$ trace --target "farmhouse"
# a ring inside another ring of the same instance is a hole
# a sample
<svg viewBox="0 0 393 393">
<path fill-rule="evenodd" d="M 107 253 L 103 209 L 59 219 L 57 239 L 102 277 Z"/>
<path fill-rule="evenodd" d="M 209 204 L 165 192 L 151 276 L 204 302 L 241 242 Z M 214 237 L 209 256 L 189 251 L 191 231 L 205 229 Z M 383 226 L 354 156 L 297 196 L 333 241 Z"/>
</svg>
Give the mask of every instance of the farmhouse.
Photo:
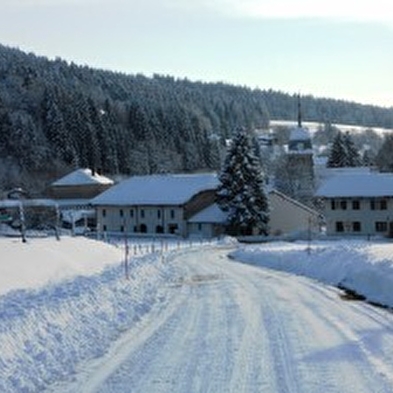
<svg viewBox="0 0 393 393">
<path fill-rule="evenodd" d="M 76 230 L 85 232 L 88 227 L 92 228 L 96 226 L 95 217 L 95 212 L 91 209 L 90 202 L 92 198 L 100 194 L 114 185 L 114 181 L 104 176 L 98 174 L 87 168 L 79 168 L 50 184 L 45 194 L 57 204 L 61 213 L 62 225 L 68 229 L 72 229 L 74 234 Z"/>
<path fill-rule="evenodd" d="M 170 174 L 166 175 L 135 176 L 125 180 L 92 199 L 91 203 L 96 209 L 98 231 L 142 233 L 176 234 L 184 237 L 188 236 L 187 221 L 198 212 L 213 204 L 215 197 L 215 191 L 218 185 L 218 179 L 216 174 L 183 174 L 175 175 Z"/>
<path fill-rule="evenodd" d="M 369 172 L 349 175 L 345 174 L 337 175 L 327 179 L 321 186 L 316 193 L 316 197 L 321 198 L 324 206 L 324 213 L 326 220 L 326 229 L 328 235 L 381 235 L 385 236 L 393 234 L 393 175 Z"/>
<path fill-rule="evenodd" d="M 93 172 L 89 169 L 85 168 L 85 169 L 80 168 L 72 172 L 50 184 L 46 191 L 46 195 L 51 198 L 58 200 L 62 200 L 65 205 L 67 200 L 68 200 L 72 206 L 72 201 L 80 201 L 80 203 L 87 202 L 92 198 L 98 195 L 108 189 L 114 184 L 113 180 Z"/>
<path fill-rule="evenodd" d="M 321 227 L 322 217 L 320 213 L 300 202 L 286 195 L 279 191 L 273 189 L 268 193 L 270 208 L 270 217 L 269 226 L 271 235 L 277 235 L 310 231 L 314 233 L 319 232 Z"/>
</svg>

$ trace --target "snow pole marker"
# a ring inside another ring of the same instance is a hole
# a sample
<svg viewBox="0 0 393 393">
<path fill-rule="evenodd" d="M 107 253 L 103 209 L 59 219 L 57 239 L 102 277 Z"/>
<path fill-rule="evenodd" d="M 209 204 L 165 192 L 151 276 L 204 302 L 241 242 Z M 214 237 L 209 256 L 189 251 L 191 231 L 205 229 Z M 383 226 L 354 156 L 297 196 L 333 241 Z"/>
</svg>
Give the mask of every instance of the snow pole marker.
<svg viewBox="0 0 393 393">
<path fill-rule="evenodd" d="M 21 201 L 20 200 L 19 207 L 19 213 L 21 225 L 21 230 L 22 242 L 25 243 L 27 242 L 26 237 L 26 232 L 25 217 L 23 205 Z"/>
<path fill-rule="evenodd" d="M 59 241 L 60 241 L 59 227 L 60 227 L 60 211 L 59 206 L 56 202 L 55 207 L 56 220 L 55 225 L 55 232 L 56 240 Z"/>
<path fill-rule="evenodd" d="M 161 263 L 164 263 L 164 244 L 162 241 L 161 248 Z"/>
<path fill-rule="evenodd" d="M 127 232 L 127 228 L 125 222 L 124 223 L 124 236 L 125 254 L 124 263 L 125 275 L 125 279 L 128 280 L 129 280 L 129 271 L 128 264 L 129 252 L 129 248 Z"/>
</svg>

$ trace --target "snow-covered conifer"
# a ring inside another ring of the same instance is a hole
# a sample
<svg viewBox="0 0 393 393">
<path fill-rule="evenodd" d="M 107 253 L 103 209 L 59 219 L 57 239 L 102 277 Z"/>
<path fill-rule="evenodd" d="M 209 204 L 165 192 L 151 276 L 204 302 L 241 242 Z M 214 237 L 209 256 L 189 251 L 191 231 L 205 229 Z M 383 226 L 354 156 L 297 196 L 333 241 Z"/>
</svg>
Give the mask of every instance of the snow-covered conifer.
<svg viewBox="0 0 393 393">
<path fill-rule="evenodd" d="M 241 129 L 236 134 L 232 141 L 231 145 L 226 156 L 223 168 L 219 176 L 220 183 L 217 193 L 217 202 L 223 211 L 228 212 L 228 228 L 230 233 L 237 235 L 252 234 L 254 229 L 259 233 L 268 234 L 269 210 L 268 198 L 266 194 L 263 169 L 259 160 L 255 155 L 251 137 L 245 130 Z"/>
<path fill-rule="evenodd" d="M 354 143 L 348 131 L 344 134 L 343 139 L 343 141 L 346 153 L 346 166 L 353 167 L 361 166 L 361 158 L 359 152 Z"/>
<path fill-rule="evenodd" d="M 347 159 L 346 148 L 344 142 L 343 134 L 339 131 L 334 138 L 330 153 L 327 164 L 327 167 L 334 168 L 344 167 L 347 166 Z"/>
</svg>

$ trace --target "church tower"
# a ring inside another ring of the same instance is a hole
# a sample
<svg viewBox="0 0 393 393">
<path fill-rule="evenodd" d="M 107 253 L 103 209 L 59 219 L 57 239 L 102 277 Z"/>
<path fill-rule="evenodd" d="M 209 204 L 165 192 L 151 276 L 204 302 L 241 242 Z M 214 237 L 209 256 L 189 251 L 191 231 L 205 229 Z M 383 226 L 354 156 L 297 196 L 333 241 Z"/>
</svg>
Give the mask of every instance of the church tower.
<svg viewBox="0 0 393 393">
<path fill-rule="evenodd" d="M 311 205 L 314 193 L 314 168 L 313 153 L 311 137 L 309 130 L 302 125 L 302 116 L 300 95 L 298 95 L 298 108 L 297 125 L 291 129 L 289 138 L 287 156 L 288 184 L 291 196 L 296 199 L 308 205 Z"/>
</svg>

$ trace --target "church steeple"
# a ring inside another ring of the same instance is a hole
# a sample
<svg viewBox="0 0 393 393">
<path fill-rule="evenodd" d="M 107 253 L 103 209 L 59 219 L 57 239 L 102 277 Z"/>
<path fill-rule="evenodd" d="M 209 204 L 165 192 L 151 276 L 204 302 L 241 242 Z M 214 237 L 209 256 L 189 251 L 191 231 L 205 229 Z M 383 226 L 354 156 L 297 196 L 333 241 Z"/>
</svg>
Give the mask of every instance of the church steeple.
<svg viewBox="0 0 393 393">
<path fill-rule="evenodd" d="M 302 120 L 301 105 L 300 92 L 297 97 L 298 99 L 298 127 L 301 128 L 302 128 Z"/>
</svg>

